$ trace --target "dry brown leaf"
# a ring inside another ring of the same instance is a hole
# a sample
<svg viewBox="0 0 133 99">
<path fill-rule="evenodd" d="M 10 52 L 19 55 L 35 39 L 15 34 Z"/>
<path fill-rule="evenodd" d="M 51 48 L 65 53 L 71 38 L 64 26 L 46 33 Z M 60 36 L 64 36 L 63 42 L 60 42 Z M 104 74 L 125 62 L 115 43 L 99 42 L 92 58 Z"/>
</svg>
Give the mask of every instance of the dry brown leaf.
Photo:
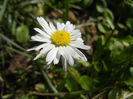
<svg viewBox="0 0 133 99">
<path fill-rule="evenodd" d="M 22 67 L 23 68 L 27 66 L 27 65 L 30 60 L 30 59 L 26 57 L 21 55 L 15 55 L 17 54 L 13 55 L 11 63 L 7 71 L 8 72 L 13 72 L 17 69 L 15 68 Z"/>
<path fill-rule="evenodd" d="M 58 18 L 56 17 L 61 17 L 61 14 L 59 12 L 55 11 L 51 11 L 47 16 L 49 17 L 53 17 Z"/>
<path fill-rule="evenodd" d="M 92 25 L 88 26 L 87 31 L 88 29 L 88 32 L 92 34 L 92 36 L 91 40 L 87 42 L 87 45 L 91 45 L 92 47 L 93 42 L 97 41 L 96 40 L 97 35 L 98 37 L 98 32 L 96 27 L 93 23 Z M 93 54 L 93 49 L 91 49 L 86 52 L 91 55 Z"/>
<path fill-rule="evenodd" d="M 71 22 L 76 23 L 78 19 L 77 18 L 74 12 L 70 11 L 69 10 L 69 15 L 70 21 L 73 21 Z"/>
</svg>

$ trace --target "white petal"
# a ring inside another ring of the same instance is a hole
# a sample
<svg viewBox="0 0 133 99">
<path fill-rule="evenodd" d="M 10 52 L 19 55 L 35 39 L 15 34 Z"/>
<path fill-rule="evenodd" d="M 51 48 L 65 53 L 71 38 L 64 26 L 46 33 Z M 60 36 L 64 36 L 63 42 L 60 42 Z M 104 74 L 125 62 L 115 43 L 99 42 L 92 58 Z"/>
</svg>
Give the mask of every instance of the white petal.
<svg viewBox="0 0 133 99">
<path fill-rule="evenodd" d="M 82 38 L 78 38 L 75 40 L 83 43 L 84 42 Z"/>
<path fill-rule="evenodd" d="M 78 41 L 72 41 L 70 45 L 73 47 L 80 48 L 81 49 L 88 50 L 92 47 L 84 45 L 82 42 Z"/>
<path fill-rule="evenodd" d="M 59 47 L 58 50 L 61 55 L 64 55 L 64 52 L 63 47 Z"/>
<path fill-rule="evenodd" d="M 72 67 L 74 65 L 74 61 L 72 57 L 72 56 L 69 55 L 69 59 L 68 62 Z"/>
<path fill-rule="evenodd" d="M 40 34 L 38 34 L 34 36 L 31 36 L 31 41 L 46 42 L 52 42 L 48 39 L 50 38 L 47 38 Z"/>
<path fill-rule="evenodd" d="M 77 53 L 72 47 L 68 46 L 68 49 L 67 49 L 70 54 L 71 52 L 71 56 L 74 58 L 79 59 L 80 57 L 79 53 L 78 55 Z"/>
<path fill-rule="evenodd" d="M 65 58 L 65 57 L 62 56 L 61 60 L 62 60 L 63 67 L 64 71 L 67 71 L 67 62 Z"/>
<path fill-rule="evenodd" d="M 81 38 L 81 32 L 79 30 L 75 30 L 71 33 L 72 37 L 72 40 L 76 40 L 77 38 Z"/>
<path fill-rule="evenodd" d="M 81 37 L 81 33 L 80 30 L 76 29 L 72 31 L 72 35 L 80 35 Z"/>
<path fill-rule="evenodd" d="M 64 53 L 63 55 L 67 62 L 67 60 L 70 65 L 73 65 L 74 64 L 74 60 L 72 59 L 72 55 L 71 52 L 69 50 L 68 46 L 67 47 L 62 47 L 62 49 Z M 72 60 L 71 59 L 72 59 Z"/>
<path fill-rule="evenodd" d="M 61 56 L 59 52 L 59 49 L 54 60 L 54 64 L 58 64 L 59 63 L 60 57 Z"/>
<path fill-rule="evenodd" d="M 45 37 L 50 38 L 50 36 L 45 33 L 45 32 L 38 28 L 34 28 L 34 30 L 41 34 Z"/>
<path fill-rule="evenodd" d="M 56 29 L 54 25 L 52 25 L 54 24 L 50 22 L 49 25 L 51 29 L 53 32 L 57 30 Z"/>
<path fill-rule="evenodd" d="M 61 23 L 61 30 L 63 30 L 65 26 L 65 24 L 63 23 Z"/>
<path fill-rule="evenodd" d="M 64 54 L 64 55 L 67 61 L 69 59 L 69 55 L 67 49 L 66 51 L 67 47 L 62 47 Z"/>
<path fill-rule="evenodd" d="M 58 52 L 62 55 L 61 59 L 63 66 L 64 71 L 68 70 L 67 69 L 67 58 L 69 57 L 66 57 L 64 49 L 66 47 L 59 47 L 58 51 L 60 51 Z"/>
<path fill-rule="evenodd" d="M 71 44 L 69 44 L 73 47 L 74 47 L 86 50 L 88 50 L 92 48 L 89 46 L 83 45 Z"/>
<path fill-rule="evenodd" d="M 54 48 L 47 54 L 46 59 L 47 64 L 51 64 L 51 63 L 54 59 L 56 56 L 58 49 L 59 48 Z"/>
<path fill-rule="evenodd" d="M 87 61 L 87 59 L 85 55 L 80 51 L 76 48 L 72 48 L 80 55 L 81 59 L 82 59 L 86 61 Z"/>
<path fill-rule="evenodd" d="M 65 26 L 64 29 L 65 30 L 70 33 L 72 33 L 75 28 L 75 26 L 68 21 L 67 21 Z"/>
<path fill-rule="evenodd" d="M 54 48 L 54 45 L 50 44 L 47 45 L 47 46 L 43 48 L 40 52 L 34 59 L 35 60 L 39 58 L 40 57 L 45 54 L 53 48 Z"/>
<path fill-rule="evenodd" d="M 50 28 L 48 24 L 43 17 L 37 17 L 37 20 L 46 32 L 46 34 L 47 32 L 50 36 L 52 32 L 53 32 Z"/>
<path fill-rule="evenodd" d="M 74 61 L 72 57 L 73 56 L 69 50 L 69 47 L 66 47 L 63 49 L 65 53 L 64 54 L 66 58 L 66 59 L 70 65 L 73 65 L 74 63 Z"/>
<path fill-rule="evenodd" d="M 63 30 L 65 26 L 65 25 L 66 24 L 62 23 L 57 22 L 56 26 L 57 24 L 57 30 Z"/>
<path fill-rule="evenodd" d="M 42 44 L 38 46 L 36 46 L 27 50 L 28 51 L 37 50 L 35 51 L 39 50 L 44 47 L 48 45 L 50 43 L 46 43 Z"/>
</svg>

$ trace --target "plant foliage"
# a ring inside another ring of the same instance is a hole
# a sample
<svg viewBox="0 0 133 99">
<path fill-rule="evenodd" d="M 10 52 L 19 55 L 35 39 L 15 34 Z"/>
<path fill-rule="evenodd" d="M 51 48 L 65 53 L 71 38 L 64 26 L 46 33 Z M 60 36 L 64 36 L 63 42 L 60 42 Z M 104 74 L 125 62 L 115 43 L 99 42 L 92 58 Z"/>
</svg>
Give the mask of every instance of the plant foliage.
<svg viewBox="0 0 133 99">
<path fill-rule="evenodd" d="M 133 99 L 133 33 L 133 0 L 1 0 L 0 3 L 0 98 L 3 99 L 65 99 L 126 99 Z M 81 60 L 75 60 L 75 65 L 72 67 L 68 65 L 68 71 L 66 72 L 63 71 L 61 64 L 54 66 L 52 64 L 50 70 L 46 70 L 44 58 L 42 58 L 36 61 L 33 61 L 33 57 L 39 52 L 28 52 L 25 50 L 36 44 L 30 41 L 30 36 L 35 35 L 34 27 L 39 27 L 39 26 L 36 20 L 36 16 L 43 16 L 46 20 L 55 22 L 56 21 L 64 22 L 68 20 L 75 24 L 81 30 L 83 38 L 86 44 L 93 46 L 91 50 L 84 52 L 88 59 L 87 63 Z"/>
</svg>

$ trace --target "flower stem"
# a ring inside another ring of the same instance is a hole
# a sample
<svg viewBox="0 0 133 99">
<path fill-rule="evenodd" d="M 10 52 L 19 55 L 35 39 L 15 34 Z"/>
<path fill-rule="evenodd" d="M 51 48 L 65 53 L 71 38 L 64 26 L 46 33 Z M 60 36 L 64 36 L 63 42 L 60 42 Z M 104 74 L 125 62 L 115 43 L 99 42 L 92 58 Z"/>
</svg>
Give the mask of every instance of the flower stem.
<svg viewBox="0 0 133 99">
<path fill-rule="evenodd" d="M 54 87 L 49 78 L 46 72 L 44 72 L 43 68 L 40 68 L 43 75 L 49 86 L 54 93 L 58 93 L 57 89 Z"/>
<path fill-rule="evenodd" d="M 35 91 L 33 91 L 29 92 L 29 94 L 43 96 L 62 96 L 69 95 L 73 95 L 86 94 L 90 92 L 85 90 L 84 90 L 80 90 L 78 91 L 66 92 L 52 93 L 43 93 Z"/>
</svg>

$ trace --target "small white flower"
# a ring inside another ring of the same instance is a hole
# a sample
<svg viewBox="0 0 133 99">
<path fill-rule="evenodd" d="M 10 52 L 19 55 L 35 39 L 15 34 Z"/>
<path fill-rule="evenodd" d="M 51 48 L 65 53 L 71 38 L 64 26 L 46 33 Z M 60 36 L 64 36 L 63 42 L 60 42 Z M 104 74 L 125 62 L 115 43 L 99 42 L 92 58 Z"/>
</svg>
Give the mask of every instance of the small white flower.
<svg viewBox="0 0 133 99">
<path fill-rule="evenodd" d="M 71 65 L 72 67 L 74 64 L 74 59 L 81 59 L 87 61 L 87 58 L 85 56 L 78 48 L 86 50 L 90 49 L 90 46 L 88 46 L 84 45 L 83 40 L 81 37 L 81 33 L 80 30 L 74 28 L 76 27 L 68 21 L 64 24 L 65 23 L 61 23 L 57 22 L 55 27 L 53 24 L 54 23 L 49 22 L 49 23 L 45 21 L 46 20 L 41 17 L 37 17 L 37 21 L 39 22 L 43 29 L 42 30 L 38 28 L 34 28 L 34 30 L 38 32 L 40 34 L 36 34 L 36 35 L 31 37 L 31 40 L 34 41 L 42 42 L 42 44 L 38 46 L 34 47 L 30 49 L 27 50 L 29 51 L 36 50 L 40 50 L 39 54 L 34 58 L 34 60 L 38 59 L 40 57 L 45 54 L 47 54 L 46 59 L 47 66 L 48 65 L 52 64 L 50 63 L 57 64 L 58 64 L 60 59 L 62 60 L 64 70 L 66 71 L 67 67 L 67 63 Z"/>
</svg>

